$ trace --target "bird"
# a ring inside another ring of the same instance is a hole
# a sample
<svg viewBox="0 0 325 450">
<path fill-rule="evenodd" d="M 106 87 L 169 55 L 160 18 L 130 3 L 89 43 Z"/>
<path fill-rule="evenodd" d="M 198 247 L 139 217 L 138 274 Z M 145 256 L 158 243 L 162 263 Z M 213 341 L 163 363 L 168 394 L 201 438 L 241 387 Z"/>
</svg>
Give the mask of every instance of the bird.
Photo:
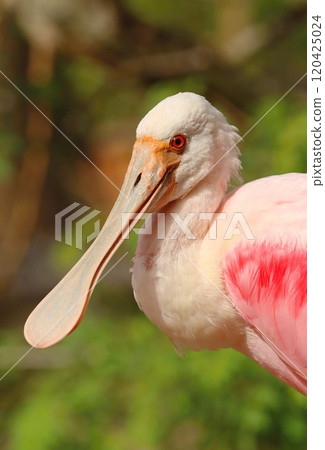
<svg viewBox="0 0 325 450">
<path fill-rule="evenodd" d="M 240 178 L 241 165 L 238 144 L 241 140 L 237 128 L 229 124 L 223 114 L 202 96 L 191 92 L 181 92 L 164 99 L 145 115 L 138 125 L 132 155 L 120 193 L 99 235 L 77 263 L 61 281 L 36 307 L 27 319 L 24 330 L 27 341 L 35 348 L 46 348 L 58 342 L 74 330 L 81 321 L 92 293 L 107 263 L 134 227 L 145 217 L 144 227 L 140 229 L 132 274 L 132 284 L 136 301 L 143 312 L 170 340 L 181 355 L 187 349 L 195 351 L 232 348 L 252 359 L 284 383 L 305 395 L 307 383 L 306 360 L 306 174 L 292 173 L 261 178 L 232 188 L 231 181 Z"/>
</svg>

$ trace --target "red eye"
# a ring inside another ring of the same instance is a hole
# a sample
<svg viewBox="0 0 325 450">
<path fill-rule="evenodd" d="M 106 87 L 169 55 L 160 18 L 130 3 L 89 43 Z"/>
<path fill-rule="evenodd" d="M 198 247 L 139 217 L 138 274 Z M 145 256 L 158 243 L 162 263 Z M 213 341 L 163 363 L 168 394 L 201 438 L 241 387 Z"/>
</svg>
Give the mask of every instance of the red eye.
<svg viewBox="0 0 325 450">
<path fill-rule="evenodd" d="M 170 141 L 170 145 L 173 149 L 178 150 L 182 150 L 185 148 L 186 144 L 186 138 L 185 136 L 181 134 L 176 134 Z"/>
</svg>

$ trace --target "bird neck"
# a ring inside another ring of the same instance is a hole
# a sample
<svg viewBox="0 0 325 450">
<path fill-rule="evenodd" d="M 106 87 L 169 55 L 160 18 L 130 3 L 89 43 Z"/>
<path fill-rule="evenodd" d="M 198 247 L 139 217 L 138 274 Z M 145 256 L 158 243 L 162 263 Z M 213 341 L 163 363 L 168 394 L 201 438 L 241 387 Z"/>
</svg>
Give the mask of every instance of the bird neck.
<svg viewBox="0 0 325 450">
<path fill-rule="evenodd" d="M 207 233 L 216 218 L 216 212 L 225 194 L 227 183 L 224 178 L 220 180 L 216 175 L 216 171 L 212 171 L 183 197 L 172 202 L 167 205 L 159 211 L 158 215 L 163 213 L 166 225 L 166 239 L 172 239 L 176 240 L 184 246 L 192 245 L 195 240 L 202 240 Z"/>
</svg>

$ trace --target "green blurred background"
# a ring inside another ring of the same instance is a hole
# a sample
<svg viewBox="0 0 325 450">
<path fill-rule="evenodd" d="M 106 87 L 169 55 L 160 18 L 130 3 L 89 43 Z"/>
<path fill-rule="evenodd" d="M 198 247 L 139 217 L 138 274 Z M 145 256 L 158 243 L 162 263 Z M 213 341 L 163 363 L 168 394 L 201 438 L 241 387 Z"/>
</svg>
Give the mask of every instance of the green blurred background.
<svg viewBox="0 0 325 450">
<path fill-rule="evenodd" d="M 204 95 L 244 134 L 306 71 L 306 4 L 299 0 L 141 0 L 91 1 L 1 0 L 0 5 L 0 69 L 108 176 L 120 187 L 128 163 L 138 121 L 156 103 L 168 95 L 187 90 Z M 129 270 L 136 243 L 134 234 L 116 256 L 116 261 L 127 249 L 130 253 L 97 287 L 82 325 L 69 337 L 53 348 L 42 351 L 32 350 L 0 383 L 0 447 L 13 450 L 73 449 L 208 449 L 233 450 L 306 449 L 306 402 L 304 397 L 283 384 L 247 358 L 230 350 L 216 352 L 188 353 L 184 359 L 177 356 L 171 344 L 138 310 L 132 295 Z M 96 169 L 0 74 L 0 340 L 0 377 L 29 349 L 23 337 L 24 321 L 37 302 L 55 285 L 83 252 L 54 240 L 54 215 L 75 201 L 100 210 L 102 224 L 118 193 Z M 280 173 L 305 170 L 306 118 L 304 79 L 247 136 L 241 145 L 244 181 Z"/>
</svg>

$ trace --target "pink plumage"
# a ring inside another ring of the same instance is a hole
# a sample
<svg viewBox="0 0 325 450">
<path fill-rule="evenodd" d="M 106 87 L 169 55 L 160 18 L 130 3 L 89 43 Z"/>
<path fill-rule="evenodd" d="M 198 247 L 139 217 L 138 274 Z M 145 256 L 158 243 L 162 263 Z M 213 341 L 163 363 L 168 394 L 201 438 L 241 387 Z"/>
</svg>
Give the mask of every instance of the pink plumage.
<svg viewBox="0 0 325 450">
<path fill-rule="evenodd" d="M 258 333 L 268 346 L 269 344 L 285 364 L 276 374 L 292 386 L 305 393 L 305 388 L 301 389 L 300 385 L 306 386 L 306 298 L 307 290 L 306 281 L 307 265 L 305 249 L 292 247 L 285 244 L 270 245 L 262 242 L 247 246 L 239 245 L 224 259 L 224 275 L 227 292 L 239 312 Z M 264 367 L 270 368 L 271 361 L 262 363 Z M 299 384 L 295 381 L 298 375 Z"/>
<path fill-rule="evenodd" d="M 277 221 L 278 230 L 271 225 L 267 230 L 258 223 L 265 220 L 257 217 L 252 227 L 256 230 L 258 237 L 252 242 L 241 242 L 227 253 L 223 262 L 224 276 L 227 293 L 240 314 L 256 331 L 264 343 L 271 348 L 283 363 L 263 358 L 259 353 L 263 346 L 251 349 L 254 359 L 258 359 L 261 364 L 290 385 L 304 393 L 306 389 L 306 368 L 307 364 L 306 331 L 307 267 L 305 235 L 306 222 L 305 218 L 306 184 L 305 176 L 298 173 L 258 180 L 245 186 L 257 189 L 257 197 L 263 196 L 263 202 L 269 207 Z M 255 211 L 259 210 L 253 194 L 250 198 Z M 282 187 L 282 194 L 278 198 L 277 193 Z M 290 227 L 285 223 L 289 221 Z M 269 204 L 267 193 L 269 193 Z"/>
</svg>

